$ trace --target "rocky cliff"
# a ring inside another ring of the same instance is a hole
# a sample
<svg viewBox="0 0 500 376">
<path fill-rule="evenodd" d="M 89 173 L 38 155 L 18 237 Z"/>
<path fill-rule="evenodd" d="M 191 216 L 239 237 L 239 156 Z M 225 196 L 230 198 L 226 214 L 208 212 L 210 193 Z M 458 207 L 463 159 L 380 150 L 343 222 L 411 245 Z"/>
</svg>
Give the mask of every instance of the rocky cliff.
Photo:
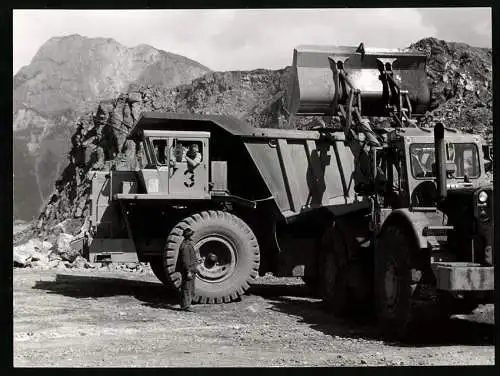
<svg viewBox="0 0 500 376">
<path fill-rule="evenodd" d="M 260 70 L 248 72 L 211 73 L 193 81 L 191 85 L 184 85 L 174 88 L 167 88 L 159 86 L 139 86 L 132 92 L 118 96 L 115 100 L 101 102 L 94 113 L 89 113 L 78 120 L 72 140 L 72 148 L 69 156 L 70 160 L 56 184 L 50 200 L 41 215 L 37 224 L 39 234 L 45 236 L 54 225 L 61 222 L 78 232 L 89 211 L 90 182 L 88 172 L 92 169 L 108 169 L 113 163 L 119 168 L 135 168 L 134 148 L 125 141 L 126 133 L 142 111 L 171 111 L 233 115 L 257 127 L 288 127 L 287 116 L 284 110 L 288 77 L 288 69 L 276 71 Z M 428 75 L 432 87 L 433 109 L 422 120 L 424 125 L 436 120 L 444 120 L 448 126 L 474 130 L 484 135 L 491 134 L 492 122 L 492 73 L 491 50 L 474 48 L 463 44 L 449 43 L 432 39 L 423 39 L 410 48 L 426 52 L 429 58 Z M 305 127 L 309 119 L 305 119 L 296 126 Z"/>
<path fill-rule="evenodd" d="M 41 47 L 29 65 L 21 68 L 14 78 L 13 108 L 14 148 L 14 218 L 29 219 L 38 215 L 39 209 L 51 190 L 55 180 L 67 162 L 67 154 L 71 146 L 68 141 L 74 132 L 77 117 L 94 109 L 101 100 L 114 98 L 121 93 L 127 92 L 135 86 L 148 85 L 157 85 L 163 87 L 174 87 L 188 83 L 210 71 L 207 67 L 185 57 L 162 51 L 146 45 L 128 48 L 109 38 L 88 38 L 77 35 L 52 38 Z"/>
</svg>

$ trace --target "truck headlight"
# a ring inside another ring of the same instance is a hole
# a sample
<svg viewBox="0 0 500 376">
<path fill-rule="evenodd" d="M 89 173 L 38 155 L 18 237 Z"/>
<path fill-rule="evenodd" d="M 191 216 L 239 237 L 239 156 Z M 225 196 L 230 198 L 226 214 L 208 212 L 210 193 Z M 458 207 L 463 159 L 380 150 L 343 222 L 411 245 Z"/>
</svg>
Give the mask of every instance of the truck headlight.
<svg viewBox="0 0 500 376">
<path fill-rule="evenodd" d="M 480 203 L 484 203 L 488 200 L 488 196 L 487 192 L 483 191 L 481 191 L 478 196 L 478 199 Z"/>
</svg>

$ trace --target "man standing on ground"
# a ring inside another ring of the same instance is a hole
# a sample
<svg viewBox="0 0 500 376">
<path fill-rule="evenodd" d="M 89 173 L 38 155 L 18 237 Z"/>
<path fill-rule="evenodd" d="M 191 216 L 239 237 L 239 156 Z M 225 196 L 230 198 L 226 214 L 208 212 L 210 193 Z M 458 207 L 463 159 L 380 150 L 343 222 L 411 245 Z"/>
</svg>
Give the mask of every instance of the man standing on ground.
<svg viewBox="0 0 500 376">
<path fill-rule="evenodd" d="M 181 290 L 181 310 L 190 311 L 190 307 L 194 293 L 194 284 L 196 272 L 196 266 L 198 262 L 197 255 L 193 243 L 191 239 L 194 233 L 189 227 L 183 231 L 184 239 L 179 250 L 179 256 L 181 263 L 181 273 L 182 277 Z"/>
</svg>

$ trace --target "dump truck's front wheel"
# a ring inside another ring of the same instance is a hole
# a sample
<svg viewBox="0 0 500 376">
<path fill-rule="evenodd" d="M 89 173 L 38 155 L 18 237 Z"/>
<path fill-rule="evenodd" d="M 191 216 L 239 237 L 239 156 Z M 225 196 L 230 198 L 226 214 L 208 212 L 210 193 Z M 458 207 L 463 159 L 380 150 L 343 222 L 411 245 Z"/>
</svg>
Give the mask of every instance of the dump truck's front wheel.
<svg viewBox="0 0 500 376">
<path fill-rule="evenodd" d="M 419 301 L 415 296 L 421 282 L 423 273 L 421 263 L 418 259 L 419 252 L 416 242 L 405 229 L 395 225 L 391 225 L 384 230 L 377 243 L 375 258 L 375 301 L 378 320 L 383 335 L 393 339 L 403 339 L 413 332 L 419 318 L 418 309 Z"/>
<path fill-rule="evenodd" d="M 205 211 L 186 218 L 177 224 L 172 230 L 168 238 L 163 260 L 167 278 L 175 287 L 179 287 L 181 282 L 178 270 L 178 251 L 183 240 L 182 233 L 185 228 L 189 227 L 194 231 L 193 240 L 196 249 L 202 260 L 199 266 L 195 283 L 195 294 L 194 301 L 202 303 L 219 303 L 237 300 L 248 289 L 250 284 L 257 276 L 260 263 L 260 254 L 258 242 L 254 234 L 247 224 L 233 214 L 220 211 Z"/>
</svg>

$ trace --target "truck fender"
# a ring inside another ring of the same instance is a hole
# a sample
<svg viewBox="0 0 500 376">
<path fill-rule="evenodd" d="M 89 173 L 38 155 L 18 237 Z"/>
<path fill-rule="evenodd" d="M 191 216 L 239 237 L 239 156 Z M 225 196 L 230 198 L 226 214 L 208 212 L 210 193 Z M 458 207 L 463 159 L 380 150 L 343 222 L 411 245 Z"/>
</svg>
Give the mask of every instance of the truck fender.
<svg viewBox="0 0 500 376">
<path fill-rule="evenodd" d="M 410 232 L 421 249 L 424 248 L 428 248 L 428 236 L 423 236 L 423 229 L 427 226 L 431 225 L 429 218 L 423 212 L 412 212 L 408 209 L 397 209 L 392 211 L 384 220 L 379 234 L 383 233 L 387 227 L 395 223 L 402 227 L 406 227 Z"/>
</svg>

